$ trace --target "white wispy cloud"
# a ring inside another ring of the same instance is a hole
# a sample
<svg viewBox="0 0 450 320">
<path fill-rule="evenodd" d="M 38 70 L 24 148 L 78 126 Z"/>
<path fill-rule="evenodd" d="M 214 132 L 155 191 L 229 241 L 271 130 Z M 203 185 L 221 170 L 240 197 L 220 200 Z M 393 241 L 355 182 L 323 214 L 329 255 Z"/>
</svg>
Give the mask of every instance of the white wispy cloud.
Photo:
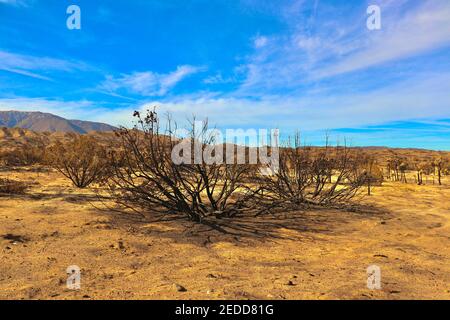
<svg viewBox="0 0 450 320">
<path fill-rule="evenodd" d="M 345 19 L 340 18 L 339 11 L 343 9 L 320 4 L 321 22 L 320 28 L 312 28 L 312 24 L 314 13 L 304 17 L 300 25 L 298 15 L 303 1 L 296 4 L 297 15 L 285 16 L 286 22 L 292 27 L 292 32 L 271 37 L 262 47 L 257 48 L 244 65 L 247 75 L 241 87 L 246 93 L 255 90 L 264 91 L 282 88 L 294 88 L 304 84 L 342 74 L 364 70 L 390 62 L 429 53 L 436 49 L 450 46 L 450 2 L 446 0 L 428 0 L 419 2 L 404 0 L 395 1 L 389 0 L 380 0 L 382 19 L 382 30 L 370 31 L 366 28 L 366 15 L 364 11 L 354 17 L 343 14 Z M 335 18 L 326 20 L 327 16 Z"/>
<path fill-rule="evenodd" d="M 237 81 L 235 76 L 225 77 L 222 75 L 223 74 L 219 72 L 215 74 L 210 76 L 209 76 L 203 80 L 203 83 L 208 84 L 219 84 L 232 83 Z"/>
<path fill-rule="evenodd" d="M 27 2 L 24 0 L 0 0 L 0 4 L 4 4 L 17 5 L 25 5 Z"/>
<path fill-rule="evenodd" d="M 435 0 L 431 1 L 425 1 L 413 10 L 407 12 L 403 16 L 393 15 L 389 15 L 389 11 L 381 11 L 387 13 L 383 19 L 383 27 L 377 35 L 376 31 L 373 37 L 368 36 L 367 41 L 362 42 L 361 48 L 325 70 L 322 70 L 317 73 L 317 77 L 326 77 L 363 69 L 381 64 L 387 62 L 405 58 L 450 45 L 450 2 L 446 0 Z"/>
<path fill-rule="evenodd" d="M 266 46 L 268 42 L 268 38 L 264 36 L 259 36 L 254 39 L 254 47 L 256 48 L 260 48 Z"/>
<path fill-rule="evenodd" d="M 413 79 L 407 79 L 393 86 L 359 93 L 345 92 L 324 96 L 320 94 L 298 95 L 288 96 L 268 95 L 255 99 L 246 98 L 229 95 L 215 95 L 207 97 L 179 97 L 175 99 L 150 101 L 137 108 L 143 111 L 156 105 L 163 112 L 170 111 L 178 121 L 182 122 L 194 114 L 209 119 L 210 123 L 225 127 L 236 126 L 246 127 L 250 126 L 267 128 L 274 127 L 279 127 L 283 130 L 322 130 L 366 126 L 397 121 L 405 121 L 415 119 L 435 119 L 450 118 L 450 95 L 446 92 L 450 78 L 450 73 L 444 74 L 425 74 Z"/>
<path fill-rule="evenodd" d="M 87 69 L 86 65 L 82 63 L 48 57 L 43 57 L 19 54 L 11 52 L 0 50 L 0 70 L 18 74 L 25 76 L 43 80 L 52 80 L 51 75 L 52 72 L 74 72 L 72 71 Z"/>
<path fill-rule="evenodd" d="M 126 74 L 116 78 L 112 76 L 108 76 L 104 82 L 100 85 L 100 89 L 110 92 L 115 92 L 120 90 L 124 90 L 128 92 L 144 96 L 162 96 L 177 85 L 182 80 L 191 75 L 203 70 L 205 68 L 188 65 L 177 66 L 175 71 L 166 74 L 162 74 L 150 71 L 142 72 L 135 72 L 131 74 Z"/>
</svg>

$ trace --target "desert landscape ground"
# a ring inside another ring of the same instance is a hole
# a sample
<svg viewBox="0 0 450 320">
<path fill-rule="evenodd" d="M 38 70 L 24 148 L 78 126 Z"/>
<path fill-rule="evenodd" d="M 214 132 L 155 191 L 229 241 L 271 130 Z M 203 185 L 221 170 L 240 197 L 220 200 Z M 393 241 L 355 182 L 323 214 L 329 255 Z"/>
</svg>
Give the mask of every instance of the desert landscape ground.
<svg viewBox="0 0 450 320">
<path fill-rule="evenodd" d="M 182 221 L 147 223 L 144 219 L 119 215 L 107 210 L 102 210 L 92 190 L 75 188 L 69 181 L 53 170 L 29 167 L 2 170 L 0 177 L 29 182 L 31 187 L 24 195 L 1 195 L 0 200 L 0 298 L 5 299 L 450 299 L 450 179 L 445 179 L 442 186 L 405 184 L 398 182 L 386 182 L 361 201 L 372 209 L 353 212 L 327 209 L 308 210 L 238 221 L 243 228 L 233 234 L 222 234 L 205 227 Z M 66 267 L 77 264 L 82 270 L 82 288 L 78 291 L 66 289 Z M 382 290 L 369 290 L 366 286 L 366 268 L 374 263 L 382 270 Z"/>
</svg>

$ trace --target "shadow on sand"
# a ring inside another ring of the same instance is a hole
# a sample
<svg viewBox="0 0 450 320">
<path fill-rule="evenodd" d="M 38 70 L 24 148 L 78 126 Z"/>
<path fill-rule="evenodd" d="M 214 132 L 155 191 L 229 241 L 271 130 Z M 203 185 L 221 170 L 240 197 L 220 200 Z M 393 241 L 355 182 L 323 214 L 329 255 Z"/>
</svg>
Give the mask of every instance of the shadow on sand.
<svg viewBox="0 0 450 320">
<path fill-rule="evenodd" d="M 233 218 L 209 219 L 199 223 L 187 221 L 184 217 L 156 217 L 149 214 L 136 214 L 121 210 L 103 209 L 96 206 L 95 210 L 108 217 L 112 228 L 122 229 L 135 234 L 150 235 L 172 239 L 177 242 L 183 242 L 205 246 L 218 241 L 227 241 L 244 245 L 251 241 L 272 241 L 289 239 L 299 241 L 313 238 L 315 234 L 336 234 L 337 226 L 359 219 L 369 219 L 380 220 L 389 219 L 390 215 L 386 210 L 372 206 L 359 205 L 346 210 L 342 209 L 334 209 L 319 207 L 310 208 L 303 210 L 294 210 L 269 214 L 261 216 L 247 215 L 242 214 Z"/>
</svg>

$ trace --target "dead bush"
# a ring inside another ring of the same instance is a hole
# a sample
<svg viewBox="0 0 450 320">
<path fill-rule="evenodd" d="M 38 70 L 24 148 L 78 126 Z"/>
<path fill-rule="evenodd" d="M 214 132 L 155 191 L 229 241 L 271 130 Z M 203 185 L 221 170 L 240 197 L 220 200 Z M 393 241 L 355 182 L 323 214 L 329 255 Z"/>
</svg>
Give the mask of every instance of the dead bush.
<svg viewBox="0 0 450 320">
<path fill-rule="evenodd" d="M 36 145 L 29 143 L 16 148 L 10 150 L 6 150 L 0 153 L 0 161 L 3 165 L 8 166 L 29 166 L 37 164 L 44 164 L 45 154 L 45 146 L 38 144 Z"/>
<path fill-rule="evenodd" d="M 18 181 L 9 179 L 1 178 L 0 179 L 0 193 L 2 194 L 17 195 L 24 194 L 29 186 L 25 183 Z"/>
<path fill-rule="evenodd" d="M 172 151 L 183 145 L 190 150 L 196 150 L 202 153 L 209 152 L 218 159 L 222 156 L 215 153 L 213 146 L 215 137 L 208 133 L 208 123 L 204 122 L 202 128 L 197 130 L 194 126 L 188 130 L 188 135 L 182 140 L 174 135 L 175 125 L 168 116 L 164 129 L 161 129 L 160 121 L 155 111 L 149 111 L 144 119 L 136 111 L 137 125 L 132 129 L 122 128 L 116 133 L 121 142 L 121 147 L 120 151 L 111 152 L 109 157 L 113 173 L 107 181 L 108 189 L 117 203 L 138 212 L 151 212 L 159 216 L 183 216 L 193 221 L 206 223 L 209 218 L 232 217 L 239 213 L 246 205 L 246 200 L 253 195 L 244 182 L 255 168 L 248 165 L 226 164 L 219 161 L 215 163 L 195 162 L 193 151 L 191 155 L 182 150 L 177 154 L 185 160 L 178 164 L 173 160 Z"/>
<path fill-rule="evenodd" d="M 279 161 L 279 168 L 271 175 L 261 176 L 257 178 L 262 191 L 258 193 L 258 201 L 266 207 L 262 212 L 278 207 L 295 209 L 308 205 L 314 205 L 327 206 L 348 204 L 351 199 L 356 196 L 363 183 L 356 173 L 358 162 L 357 157 L 353 156 L 348 148 L 344 146 L 331 147 L 327 143 L 325 147 L 318 149 L 301 146 L 300 141 L 300 136 L 296 135 L 293 140 L 289 141 L 286 146 L 280 150 Z"/>
<path fill-rule="evenodd" d="M 435 175 L 437 175 L 439 185 L 442 185 L 442 176 L 444 175 L 448 175 L 450 171 L 450 158 L 441 155 L 433 159 L 433 160 L 431 164 L 434 170 Z"/>
<path fill-rule="evenodd" d="M 100 182 L 108 173 L 108 166 L 106 150 L 93 137 L 81 135 L 74 135 L 72 140 L 68 142 L 58 142 L 49 148 L 47 158 L 50 164 L 63 175 L 72 181 L 75 186 L 79 188 L 85 188 L 95 182 Z"/>
</svg>

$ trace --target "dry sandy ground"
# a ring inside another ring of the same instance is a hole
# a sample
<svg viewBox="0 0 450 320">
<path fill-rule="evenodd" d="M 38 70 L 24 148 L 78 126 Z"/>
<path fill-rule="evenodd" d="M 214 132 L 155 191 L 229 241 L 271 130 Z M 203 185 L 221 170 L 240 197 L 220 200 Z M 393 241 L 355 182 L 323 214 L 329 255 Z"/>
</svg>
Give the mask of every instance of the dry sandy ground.
<svg viewBox="0 0 450 320">
<path fill-rule="evenodd" d="M 48 174 L 29 171 L 0 172 L 0 176 L 36 182 L 26 196 L 0 197 L 0 298 L 7 299 L 450 299 L 450 180 L 446 186 L 418 186 L 387 183 L 363 202 L 374 204 L 380 209 L 367 212 L 345 212 L 329 210 L 320 210 L 287 214 L 281 217 L 269 217 L 255 221 L 242 221 L 233 235 L 223 235 L 200 228 L 188 229 L 185 222 L 146 223 L 132 219 L 117 218 L 114 214 L 96 209 L 90 203 L 95 202 L 92 191 L 79 191 L 55 173 Z M 82 270 L 82 287 L 79 292 L 66 289 L 66 267 L 77 264 Z M 366 286 L 366 267 L 377 264 L 382 270 L 382 290 L 369 290 Z M 2 238 L 8 234 L 22 237 L 14 240 Z M 180 293 L 174 284 L 182 285 L 188 290 Z"/>
</svg>

